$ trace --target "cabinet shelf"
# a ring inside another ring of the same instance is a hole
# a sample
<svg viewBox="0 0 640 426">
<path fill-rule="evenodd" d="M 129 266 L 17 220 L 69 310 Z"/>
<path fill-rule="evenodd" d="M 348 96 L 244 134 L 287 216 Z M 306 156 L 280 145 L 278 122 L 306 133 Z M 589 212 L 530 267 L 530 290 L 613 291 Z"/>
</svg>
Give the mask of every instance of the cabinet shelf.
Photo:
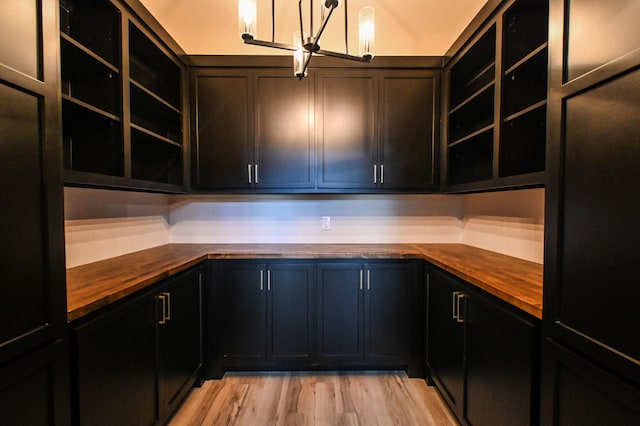
<svg viewBox="0 0 640 426">
<path fill-rule="evenodd" d="M 120 41 L 119 37 L 120 29 L 120 12 L 109 1 L 103 0 L 88 1 L 84 0 L 60 0 L 60 26 L 61 38 L 70 42 L 77 43 L 117 68 L 120 62 Z"/>
<path fill-rule="evenodd" d="M 132 125 L 131 136 L 131 160 L 132 178 L 148 181 L 178 185 L 182 185 L 183 181 L 182 172 L 182 151 L 181 146 L 176 144 L 171 141 L 158 137 Z"/>
<path fill-rule="evenodd" d="M 111 120 L 116 121 L 120 121 L 120 117 L 96 107 L 92 105 L 70 96 L 63 94 L 62 97 L 63 101 L 66 102 L 72 103 L 79 107 L 89 110 L 97 114 L 99 114 Z"/>
<path fill-rule="evenodd" d="M 468 104 L 472 102 L 479 97 L 485 94 L 486 91 L 490 89 L 496 84 L 492 81 L 480 88 L 475 92 L 456 106 L 450 110 L 450 114 L 452 114 L 463 108 Z"/>
<path fill-rule="evenodd" d="M 142 90 L 136 85 L 130 85 L 131 119 L 132 124 L 148 130 L 153 133 L 179 144 L 182 136 L 181 131 L 181 116 L 179 112 L 154 98 L 147 92 Z"/>
<path fill-rule="evenodd" d="M 110 118 L 103 114 L 81 106 L 74 102 L 64 101 L 62 105 L 63 127 L 64 163 L 65 169 L 117 176 L 124 176 L 124 151 L 122 142 L 121 125 L 118 120 Z"/>
<path fill-rule="evenodd" d="M 490 83 L 484 91 L 480 92 L 461 107 L 455 110 L 449 114 L 449 140 L 454 141 L 465 137 L 493 123 L 494 119 L 494 99 L 495 85 Z"/>
<path fill-rule="evenodd" d="M 136 81 L 140 85 L 144 87 L 177 109 L 180 107 L 180 68 L 166 55 L 139 29 L 131 23 L 129 40 L 130 44 L 130 73 L 131 79 Z"/>
<path fill-rule="evenodd" d="M 62 94 L 79 100 L 109 113 L 115 114 L 120 110 L 118 93 L 119 87 L 119 74 L 118 70 L 86 49 L 63 38 L 61 44 L 61 54 Z"/>
<path fill-rule="evenodd" d="M 181 147 L 180 143 L 160 135 L 152 131 L 140 126 L 135 124 L 136 123 L 131 123 L 131 129 L 145 134 L 150 137 L 154 138 L 163 143 L 166 143 L 177 147 Z"/>
<path fill-rule="evenodd" d="M 448 177 L 449 184 L 453 185 L 491 179 L 493 175 L 493 146 L 494 132 L 492 126 L 490 130 L 486 130 L 477 134 L 470 138 L 451 147 L 448 151 L 449 162 Z"/>
<path fill-rule="evenodd" d="M 530 0 L 517 0 L 505 13 L 503 17 L 503 31 L 504 49 L 503 60 L 505 69 L 510 69 L 528 55 L 541 47 L 547 41 L 548 35 L 548 1 Z"/>
<path fill-rule="evenodd" d="M 509 116 L 532 105 L 536 104 L 546 99 L 547 95 L 547 48 L 538 51 L 538 52 L 527 61 L 522 63 L 519 67 L 512 69 L 509 73 L 505 75 L 503 82 L 503 116 Z"/>
<path fill-rule="evenodd" d="M 511 73 L 518 68 L 533 58 L 540 53 L 544 51 L 546 53 L 548 46 L 548 42 L 546 41 L 529 53 L 521 59 L 504 71 L 505 76 Z"/>
<path fill-rule="evenodd" d="M 494 128 L 494 124 L 491 124 L 474 132 L 461 138 L 451 142 L 449 145 L 449 148 L 453 147 L 457 145 L 465 142 L 476 137 L 477 136 Z"/>
<path fill-rule="evenodd" d="M 162 104 L 169 109 L 170 109 L 179 114 L 182 112 L 177 108 L 153 92 L 148 89 L 140 83 L 132 79 L 130 81 L 133 86 L 142 91 L 152 98 L 156 101 Z"/>
<path fill-rule="evenodd" d="M 545 171 L 546 121 L 546 102 L 540 102 L 536 108 L 529 108 L 524 112 L 505 122 L 502 127 L 502 141 L 500 147 L 500 177 Z"/>
</svg>

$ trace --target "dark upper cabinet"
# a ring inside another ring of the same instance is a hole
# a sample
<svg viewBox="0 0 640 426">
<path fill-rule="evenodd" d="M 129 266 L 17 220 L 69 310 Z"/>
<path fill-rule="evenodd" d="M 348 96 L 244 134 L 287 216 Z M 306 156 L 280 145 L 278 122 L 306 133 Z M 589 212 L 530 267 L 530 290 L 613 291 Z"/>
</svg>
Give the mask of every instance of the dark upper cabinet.
<svg viewBox="0 0 640 426">
<path fill-rule="evenodd" d="M 581 0 L 551 1 L 551 24 L 558 28 L 550 39 L 549 162 L 545 228 L 544 332 L 557 349 L 551 351 L 543 392 L 543 406 L 547 408 L 543 422 L 550 424 L 576 424 L 587 418 L 602 418 L 606 404 L 586 404 L 583 413 L 566 409 L 565 401 L 577 392 L 590 393 L 588 381 L 570 374 L 565 367 L 569 358 L 561 348 L 570 348 L 575 357 L 594 362 L 590 370 L 603 369 L 611 386 L 599 388 L 599 393 L 617 399 L 624 388 L 614 384 L 624 381 L 636 391 L 636 400 L 622 399 L 634 412 L 638 423 L 640 409 L 637 394 L 640 384 L 640 343 L 637 338 L 637 321 L 633 320 L 640 302 L 638 259 L 633 246 L 640 237 L 640 231 L 634 222 L 640 213 L 640 198 L 634 188 L 639 185 L 640 129 L 637 118 L 640 113 L 640 55 L 637 31 L 633 23 L 640 19 L 640 9 L 636 2 L 618 1 L 603 4 Z M 573 378 L 571 387 L 559 382 L 565 376 Z M 595 19 L 603 25 L 594 25 Z"/>
<path fill-rule="evenodd" d="M 358 190 L 401 190 L 422 192 L 436 189 L 436 148 L 438 118 L 436 114 L 438 102 L 439 72 L 430 71 L 370 70 L 327 70 L 318 72 L 317 120 L 318 148 L 318 189 Z"/>
<path fill-rule="evenodd" d="M 218 320 L 225 324 L 221 327 L 222 365 L 229 368 L 250 367 L 278 368 L 310 365 L 313 353 L 313 264 L 296 262 L 271 262 L 267 264 L 248 262 L 223 262 L 215 265 L 214 278 L 219 289 L 221 315 Z"/>
<path fill-rule="evenodd" d="M 57 63 L 57 2 L 49 0 L 37 1 L 8 0 L 2 3 L 0 17 L 0 33 L 4 38 L 0 50 L 0 188 L 4 204 L 0 212 L 0 232 L 2 236 L 2 268 L 0 315 L 0 410 L 7 424 L 69 424 L 68 355 L 66 337 L 66 307 L 63 216 L 63 191 L 61 171 L 60 136 L 59 74 Z"/>
<path fill-rule="evenodd" d="M 197 112 L 192 118 L 192 184 L 194 188 L 206 190 L 268 192 L 375 192 L 384 191 L 427 192 L 437 189 L 436 170 L 440 71 L 431 69 L 397 70 L 342 69 L 332 68 L 316 70 L 304 80 L 295 79 L 288 68 L 230 68 L 194 67 L 191 81 L 193 94 L 192 109 Z"/>
<path fill-rule="evenodd" d="M 184 191 L 183 147 L 185 114 L 183 94 L 185 67 L 169 49 L 144 27 L 124 4 L 102 0 L 88 2 L 76 0 L 60 0 L 60 48 L 62 107 L 62 123 L 65 181 L 68 185 L 83 185 L 176 192 Z"/>
<path fill-rule="evenodd" d="M 193 172 L 192 183 L 195 188 L 208 189 L 288 189 L 311 188 L 315 187 L 315 148 L 312 130 L 312 115 L 313 85 L 308 78 L 300 81 L 292 77 L 290 71 L 281 69 L 259 70 L 236 69 L 232 70 L 196 71 L 192 81 L 195 95 L 194 108 L 197 112 L 193 122 L 193 141 L 192 166 Z"/>
<path fill-rule="evenodd" d="M 466 42 L 447 64 L 444 71 L 445 84 L 448 94 L 444 102 L 442 174 L 446 192 L 460 192 L 545 185 L 545 179 L 548 39 L 548 0 L 517 0 L 501 3 L 475 36 Z"/>
<path fill-rule="evenodd" d="M 368 71 L 332 70 L 318 73 L 317 121 L 318 137 L 318 188 L 361 189 L 374 189 L 377 185 L 377 139 L 378 131 L 376 125 L 378 98 L 378 80 L 376 72 Z"/>
<path fill-rule="evenodd" d="M 428 274 L 428 333 L 427 360 L 429 374 L 447 403 L 461 423 L 477 425 L 533 425 L 538 423 L 538 325 L 528 315 L 503 306 L 444 273 L 431 269 Z"/>
</svg>

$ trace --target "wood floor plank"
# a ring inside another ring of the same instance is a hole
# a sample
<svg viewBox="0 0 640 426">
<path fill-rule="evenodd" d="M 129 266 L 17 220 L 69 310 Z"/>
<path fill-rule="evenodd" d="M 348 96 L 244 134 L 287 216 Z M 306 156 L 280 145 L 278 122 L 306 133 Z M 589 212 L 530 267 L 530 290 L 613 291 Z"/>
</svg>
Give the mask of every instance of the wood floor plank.
<svg viewBox="0 0 640 426">
<path fill-rule="evenodd" d="M 389 426 L 453 426 L 457 424 L 433 387 L 427 386 L 423 379 L 409 379 L 404 372 L 380 372 L 359 371 L 355 372 L 293 372 L 227 373 L 222 380 L 206 381 L 202 387 L 194 389 L 170 422 L 170 426 L 224 425 L 233 426 Z"/>
</svg>

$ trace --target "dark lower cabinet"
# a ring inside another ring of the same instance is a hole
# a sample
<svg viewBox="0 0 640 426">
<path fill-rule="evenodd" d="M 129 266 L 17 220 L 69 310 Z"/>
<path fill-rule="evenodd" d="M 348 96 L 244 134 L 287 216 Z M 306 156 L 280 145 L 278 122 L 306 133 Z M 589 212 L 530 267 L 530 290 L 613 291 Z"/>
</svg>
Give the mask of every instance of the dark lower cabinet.
<svg viewBox="0 0 640 426">
<path fill-rule="evenodd" d="M 68 356 L 67 341 L 59 340 L 0 368 L 0 410 L 2 414 L 1 423 L 7 425 L 65 425 L 70 423 L 69 412 L 69 399 Z"/>
<path fill-rule="evenodd" d="M 213 285 L 220 288 L 220 316 L 222 340 L 222 364 L 224 368 L 271 368 L 278 369 L 309 365 L 312 356 L 313 294 L 313 264 L 304 262 L 283 262 L 261 263 L 241 261 L 239 262 L 219 262 L 214 268 Z"/>
<path fill-rule="evenodd" d="M 430 376 L 460 422 L 471 425 L 532 425 L 538 422 L 537 398 L 538 382 L 537 342 L 538 328 L 535 319 L 507 308 L 478 293 L 457 280 L 438 271 L 430 270 L 428 277 L 428 337 L 427 360 Z"/>
<path fill-rule="evenodd" d="M 211 287 L 207 294 L 208 309 L 211 314 L 207 320 L 207 364 L 205 375 L 209 377 L 219 377 L 228 369 L 256 369 L 359 368 L 408 368 L 411 375 L 421 375 L 421 368 L 413 363 L 421 355 L 413 356 L 410 339 L 415 329 L 412 319 L 418 308 L 411 308 L 411 300 L 421 300 L 411 295 L 416 291 L 415 281 L 417 262 L 372 261 L 368 263 L 343 261 L 270 260 L 264 263 L 252 261 L 218 261 L 210 263 Z"/>
<path fill-rule="evenodd" d="M 158 321 L 157 329 L 158 387 L 158 413 L 160 423 L 164 423 L 182 401 L 193 385 L 199 378 L 199 373 L 203 363 L 202 346 L 202 289 L 203 281 L 202 268 L 197 268 L 172 279 L 157 297 L 159 301 L 160 314 L 165 313 L 164 318 Z"/>
<path fill-rule="evenodd" d="M 73 390 L 74 423 L 83 425 L 102 424 L 134 424 L 139 425 L 164 424 L 196 379 L 201 363 L 200 298 L 201 268 L 184 273 L 170 280 L 161 287 L 127 300 L 115 307 L 72 325 L 73 357 Z"/>
<path fill-rule="evenodd" d="M 545 368 L 543 376 L 543 387 L 548 392 L 543 392 L 541 408 L 541 424 L 564 426 L 569 425 L 592 426 L 608 425 L 613 426 L 624 426 L 640 424 L 640 390 L 624 378 L 615 377 L 609 370 L 591 362 L 575 352 L 546 338 L 543 344 L 543 364 Z"/>
</svg>

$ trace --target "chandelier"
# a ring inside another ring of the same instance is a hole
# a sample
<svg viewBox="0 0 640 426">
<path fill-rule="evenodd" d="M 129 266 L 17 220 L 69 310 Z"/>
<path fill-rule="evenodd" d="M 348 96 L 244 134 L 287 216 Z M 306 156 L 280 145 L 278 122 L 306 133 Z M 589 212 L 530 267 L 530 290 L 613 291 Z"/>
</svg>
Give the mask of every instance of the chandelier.
<svg viewBox="0 0 640 426">
<path fill-rule="evenodd" d="M 271 0 L 271 22 L 272 34 L 271 41 L 256 39 L 256 0 L 239 0 L 239 28 L 241 37 L 245 44 L 255 45 L 291 51 L 293 52 L 293 62 L 294 74 L 297 78 L 301 79 L 307 75 L 307 71 L 311 57 L 315 54 L 363 62 L 370 62 L 373 57 L 372 51 L 374 39 L 374 10 L 370 7 L 363 7 L 359 12 L 359 56 L 349 54 L 348 47 L 348 9 L 347 4 L 348 0 L 344 0 L 345 6 L 345 49 L 344 53 L 330 51 L 321 49 L 320 44 L 320 39 L 333 12 L 340 6 L 341 0 L 321 0 L 320 19 L 320 25 L 315 34 L 313 29 L 314 17 L 314 0 L 309 0 L 310 26 L 310 32 L 306 33 L 303 24 L 303 13 L 302 0 L 298 0 L 299 30 L 294 33 L 292 45 L 275 41 L 275 0 Z"/>
</svg>

